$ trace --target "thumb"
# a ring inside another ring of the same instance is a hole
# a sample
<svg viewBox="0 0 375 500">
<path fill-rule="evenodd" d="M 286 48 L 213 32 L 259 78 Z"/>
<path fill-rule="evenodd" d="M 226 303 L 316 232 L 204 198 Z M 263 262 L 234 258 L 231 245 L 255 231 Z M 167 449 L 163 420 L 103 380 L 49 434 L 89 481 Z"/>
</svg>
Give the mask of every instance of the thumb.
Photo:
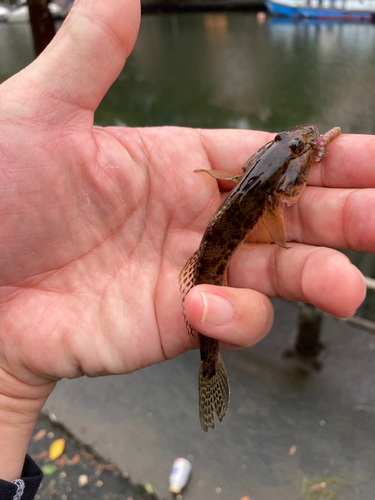
<svg viewBox="0 0 375 500">
<path fill-rule="evenodd" d="M 269 331 L 273 322 L 273 307 L 268 297 L 254 290 L 208 285 L 199 285 L 191 289 L 185 298 L 185 313 L 190 324 L 201 334 L 219 340 L 225 347 L 240 348 L 252 346 L 261 340 Z"/>
<path fill-rule="evenodd" d="M 20 73 L 8 81 L 13 90 L 23 90 L 28 97 L 33 96 L 34 102 L 38 102 L 44 116 L 48 113 L 50 121 L 54 117 L 60 124 L 65 115 L 70 120 L 72 116 L 72 107 L 94 112 L 107 91 L 119 74 L 136 41 L 140 22 L 140 0 L 76 0 L 68 16 L 52 41 L 37 59 Z M 61 109 L 55 107 L 62 104 Z M 31 111 L 35 114 L 35 106 Z M 14 80 L 18 78 L 15 86 Z M 54 112 L 50 113 L 52 107 Z"/>
</svg>

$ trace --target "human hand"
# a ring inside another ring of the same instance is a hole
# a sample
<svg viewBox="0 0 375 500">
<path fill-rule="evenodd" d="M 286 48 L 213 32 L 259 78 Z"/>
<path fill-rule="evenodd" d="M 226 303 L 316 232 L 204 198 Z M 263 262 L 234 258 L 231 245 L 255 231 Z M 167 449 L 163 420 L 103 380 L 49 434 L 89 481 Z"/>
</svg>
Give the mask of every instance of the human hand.
<svg viewBox="0 0 375 500">
<path fill-rule="evenodd" d="M 0 406 L 8 410 L 0 414 L 0 430 L 14 428 L 18 438 L 29 435 L 38 412 L 59 378 L 129 372 L 168 359 L 196 346 L 186 335 L 177 280 L 181 268 L 198 246 L 206 225 L 231 185 L 204 177 L 192 171 L 198 168 L 240 171 L 242 164 L 272 136 L 268 133 L 244 131 L 208 131 L 174 128 L 137 129 L 93 126 L 94 110 L 120 71 L 135 42 L 139 21 L 139 6 L 137 0 L 79 0 L 52 43 L 35 62 L 0 87 L 1 186 L 0 263 Z M 250 346 L 267 334 L 274 316 L 267 295 L 310 302 L 337 316 L 351 316 L 364 298 L 364 285 L 361 275 L 341 253 L 310 244 L 375 251 L 375 239 L 370 230 L 375 214 L 375 190 L 362 188 L 375 186 L 375 177 L 371 171 L 371 153 L 375 148 L 373 137 L 343 136 L 329 144 L 329 153 L 321 166 L 314 163 L 307 187 L 297 205 L 286 211 L 286 230 L 291 249 L 285 250 L 272 245 L 253 250 L 240 250 L 229 267 L 229 284 L 233 288 L 198 286 L 187 295 L 186 312 L 190 323 L 203 334 L 219 338 L 227 348 Z M 216 319 L 215 295 L 229 299 L 235 314 L 225 326 L 202 324 L 201 289 L 211 294 L 210 313 Z M 24 456 L 25 446 L 18 444 L 19 456 Z M 5 476 L 18 476 L 13 467 Z"/>
</svg>

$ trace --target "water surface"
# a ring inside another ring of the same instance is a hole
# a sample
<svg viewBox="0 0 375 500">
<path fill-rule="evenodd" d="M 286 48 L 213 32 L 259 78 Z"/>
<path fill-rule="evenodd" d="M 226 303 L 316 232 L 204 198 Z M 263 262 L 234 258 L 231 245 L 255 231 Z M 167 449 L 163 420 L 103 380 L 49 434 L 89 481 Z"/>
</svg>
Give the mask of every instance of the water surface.
<svg viewBox="0 0 375 500">
<path fill-rule="evenodd" d="M 258 23 L 255 13 L 232 13 L 228 14 L 196 14 L 153 16 L 144 17 L 136 46 L 125 68 L 98 110 L 96 121 L 108 124 L 117 120 L 132 125 L 158 125 L 169 124 L 204 127 L 236 127 L 278 131 L 303 123 L 313 123 L 323 130 L 339 124 L 345 133 L 375 133 L 375 127 L 375 26 L 370 24 L 327 22 L 270 18 L 263 24 Z"/>
</svg>

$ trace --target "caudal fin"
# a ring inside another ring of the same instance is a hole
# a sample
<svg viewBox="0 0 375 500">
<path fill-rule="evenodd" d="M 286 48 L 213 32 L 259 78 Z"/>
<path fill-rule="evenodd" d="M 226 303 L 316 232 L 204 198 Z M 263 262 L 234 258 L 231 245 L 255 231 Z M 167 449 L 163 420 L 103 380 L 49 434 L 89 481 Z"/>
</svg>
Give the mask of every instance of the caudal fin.
<svg viewBox="0 0 375 500">
<path fill-rule="evenodd" d="M 221 423 L 223 419 L 229 404 L 230 390 L 229 383 L 221 353 L 218 353 L 218 362 L 216 367 L 210 367 L 208 361 L 202 361 L 199 376 L 199 410 L 201 426 L 204 432 L 210 428 L 214 429 L 214 413 L 215 411 Z"/>
</svg>

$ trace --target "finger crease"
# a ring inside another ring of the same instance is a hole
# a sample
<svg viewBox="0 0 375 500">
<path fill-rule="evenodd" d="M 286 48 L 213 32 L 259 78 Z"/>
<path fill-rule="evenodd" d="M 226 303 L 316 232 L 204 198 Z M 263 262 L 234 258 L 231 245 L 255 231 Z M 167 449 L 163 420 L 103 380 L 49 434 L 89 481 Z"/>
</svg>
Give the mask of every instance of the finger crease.
<svg viewBox="0 0 375 500">
<path fill-rule="evenodd" d="M 352 215 L 353 196 L 357 191 L 353 191 L 348 194 L 344 203 L 343 212 L 342 230 L 344 242 L 344 248 L 352 248 L 350 234 L 350 230 Z"/>
</svg>

